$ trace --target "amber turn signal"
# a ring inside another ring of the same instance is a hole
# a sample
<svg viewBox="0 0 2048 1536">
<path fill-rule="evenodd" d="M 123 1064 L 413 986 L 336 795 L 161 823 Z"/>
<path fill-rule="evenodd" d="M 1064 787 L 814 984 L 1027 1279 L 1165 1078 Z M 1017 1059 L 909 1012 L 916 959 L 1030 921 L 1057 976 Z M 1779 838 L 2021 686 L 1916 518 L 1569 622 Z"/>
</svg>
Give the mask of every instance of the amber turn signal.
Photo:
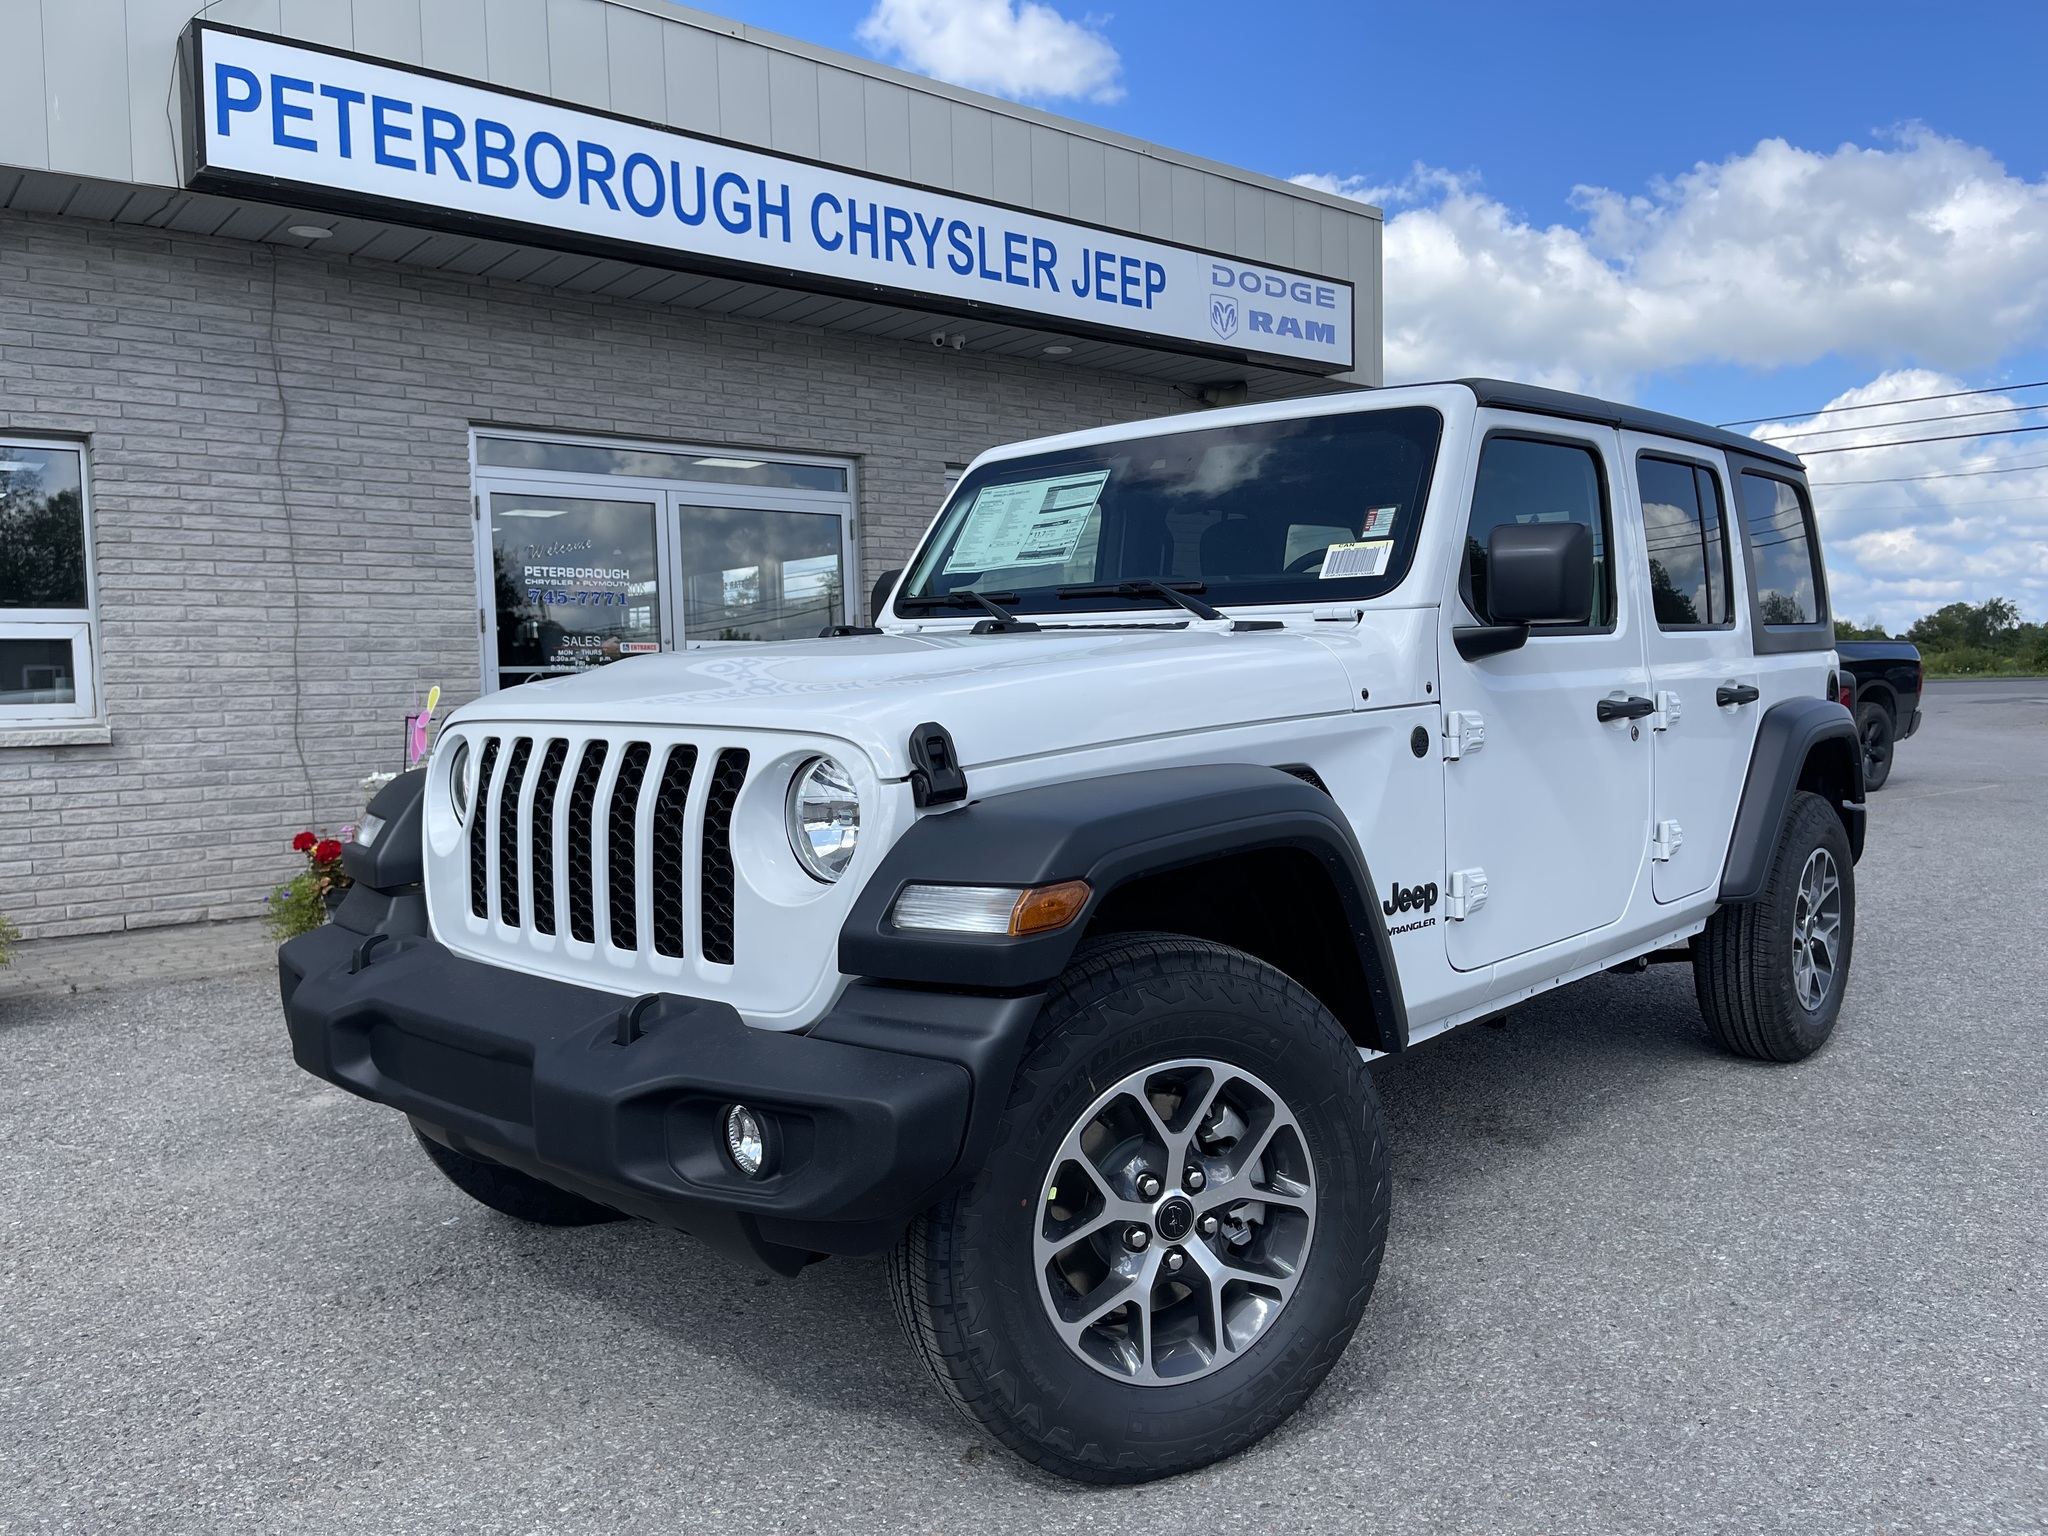
<svg viewBox="0 0 2048 1536">
<path fill-rule="evenodd" d="M 1090 892 L 1088 882 L 1081 880 L 1073 880 L 1029 889 L 1021 894 L 1012 912 L 1009 929 L 1012 936 L 1024 936 L 1054 931 L 1067 925 L 1075 919 L 1086 905 Z"/>
</svg>

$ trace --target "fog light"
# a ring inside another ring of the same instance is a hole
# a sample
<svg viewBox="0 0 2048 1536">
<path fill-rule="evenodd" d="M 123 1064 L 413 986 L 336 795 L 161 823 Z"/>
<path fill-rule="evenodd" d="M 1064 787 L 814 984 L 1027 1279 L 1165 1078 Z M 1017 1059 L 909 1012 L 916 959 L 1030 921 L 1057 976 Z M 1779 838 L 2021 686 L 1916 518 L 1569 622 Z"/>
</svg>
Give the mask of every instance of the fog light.
<svg viewBox="0 0 2048 1536">
<path fill-rule="evenodd" d="M 769 1152 L 767 1132 L 762 1119 L 744 1105 L 733 1105 L 727 1110 L 724 1121 L 727 1149 L 732 1161 L 739 1171 L 750 1178 L 762 1178 L 769 1170 Z"/>
</svg>

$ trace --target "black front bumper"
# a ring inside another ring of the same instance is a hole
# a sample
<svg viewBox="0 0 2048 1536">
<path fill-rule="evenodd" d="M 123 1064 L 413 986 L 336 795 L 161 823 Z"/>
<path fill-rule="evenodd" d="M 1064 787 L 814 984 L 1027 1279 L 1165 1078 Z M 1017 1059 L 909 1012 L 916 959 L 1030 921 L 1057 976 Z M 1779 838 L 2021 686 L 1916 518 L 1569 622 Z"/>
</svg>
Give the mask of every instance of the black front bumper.
<svg viewBox="0 0 2048 1536">
<path fill-rule="evenodd" d="M 890 1244 L 909 1217 L 973 1174 L 986 1150 L 1043 994 L 991 996 L 853 984 L 830 1013 L 802 1035 L 751 1029 L 728 1004 L 665 994 L 637 1011 L 635 1037 L 621 1045 L 620 1016 L 633 1000 L 464 959 L 426 938 L 386 940 L 361 951 L 364 935 L 331 925 L 284 944 L 279 959 L 284 1009 L 297 1063 L 335 1085 L 406 1112 L 424 1133 L 469 1154 L 489 1158 L 632 1215 L 688 1231 L 726 1252 L 790 1273 L 812 1253 L 870 1254 Z M 742 1176 L 723 1153 L 722 1112 L 736 1102 L 773 1116 L 781 1141 L 778 1167 L 759 1181 Z"/>
</svg>

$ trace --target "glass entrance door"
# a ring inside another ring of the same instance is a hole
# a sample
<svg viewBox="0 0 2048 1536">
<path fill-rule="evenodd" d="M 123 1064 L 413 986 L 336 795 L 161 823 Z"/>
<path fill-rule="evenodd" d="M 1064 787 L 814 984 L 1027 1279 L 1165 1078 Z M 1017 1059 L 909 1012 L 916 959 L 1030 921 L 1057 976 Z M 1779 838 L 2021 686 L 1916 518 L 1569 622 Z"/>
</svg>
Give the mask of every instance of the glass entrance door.
<svg viewBox="0 0 2048 1536">
<path fill-rule="evenodd" d="M 824 626 L 845 622 L 845 562 L 843 518 L 817 511 L 677 504 L 674 540 L 679 556 L 682 625 L 686 642 L 768 640 L 816 636 Z"/>
<path fill-rule="evenodd" d="M 798 459 L 744 458 L 666 447 L 579 443 L 478 433 L 476 449 L 483 660 L 487 690 L 577 672 L 639 654 L 696 645 L 806 637 L 850 619 L 848 573 L 854 570 L 851 465 Z"/>
<path fill-rule="evenodd" d="M 495 610 L 497 687 L 575 672 L 662 648 L 660 500 L 617 500 L 543 492 L 493 491 L 489 497 L 490 551 Z"/>
</svg>

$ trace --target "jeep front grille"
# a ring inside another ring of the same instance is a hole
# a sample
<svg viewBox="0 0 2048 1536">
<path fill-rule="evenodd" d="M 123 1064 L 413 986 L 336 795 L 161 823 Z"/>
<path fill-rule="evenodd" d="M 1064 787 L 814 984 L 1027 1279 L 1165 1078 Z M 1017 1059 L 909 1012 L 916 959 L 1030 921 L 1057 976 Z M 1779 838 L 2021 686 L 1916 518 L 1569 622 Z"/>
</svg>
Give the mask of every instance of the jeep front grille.
<svg viewBox="0 0 2048 1536">
<path fill-rule="evenodd" d="M 728 966 L 736 961 L 732 816 L 751 761 L 747 749 L 723 747 L 700 784 L 698 744 L 537 735 L 484 736 L 477 744 L 479 789 L 467 836 L 470 910 L 478 918 L 551 941 L 558 938 L 557 912 L 566 911 L 569 939 L 680 960 L 688 954 L 693 927 L 701 959 Z M 694 884 L 698 909 L 692 922 L 690 892 Z M 692 818 L 693 787 L 703 802 Z"/>
</svg>

